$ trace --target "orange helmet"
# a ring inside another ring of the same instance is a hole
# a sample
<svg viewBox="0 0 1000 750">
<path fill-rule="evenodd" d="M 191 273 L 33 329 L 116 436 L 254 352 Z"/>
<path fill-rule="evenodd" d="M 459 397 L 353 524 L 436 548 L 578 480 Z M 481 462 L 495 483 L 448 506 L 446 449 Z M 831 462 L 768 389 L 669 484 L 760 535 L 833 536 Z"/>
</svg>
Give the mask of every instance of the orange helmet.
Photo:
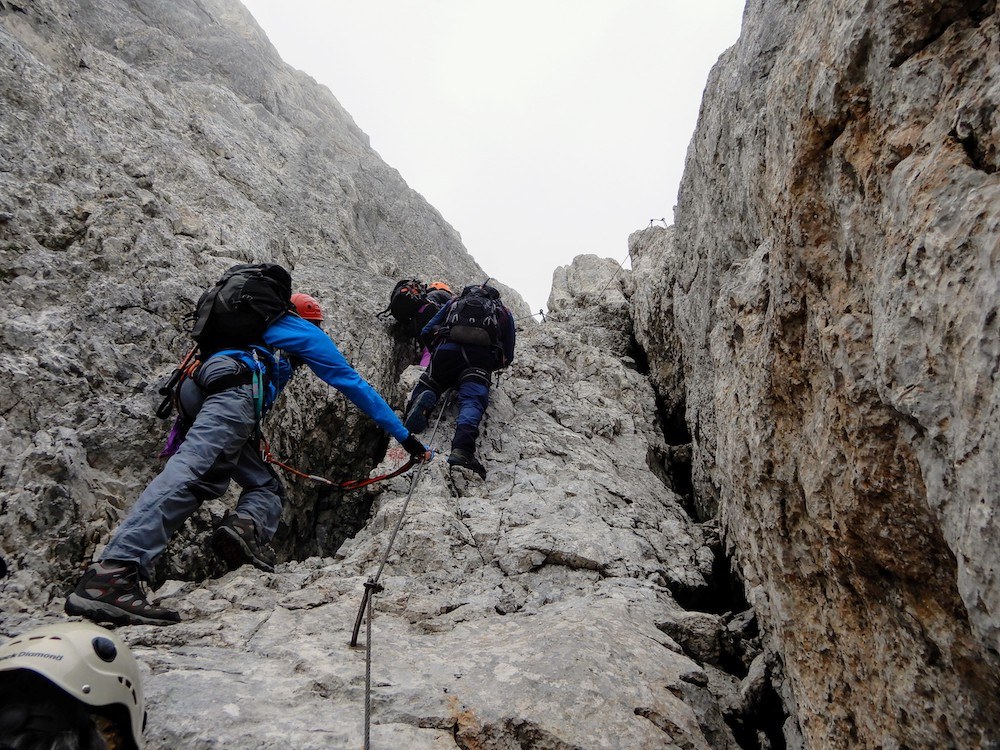
<svg viewBox="0 0 1000 750">
<path fill-rule="evenodd" d="M 428 291 L 433 290 L 443 290 L 449 293 L 452 291 L 448 285 L 444 282 L 438 281 L 430 282 L 427 287 Z"/>
<path fill-rule="evenodd" d="M 321 308 L 317 300 L 310 295 L 302 293 L 296 293 L 291 295 L 291 301 L 298 315 L 305 320 L 314 321 L 323 321 L 323 316 Z"/>
</svg>

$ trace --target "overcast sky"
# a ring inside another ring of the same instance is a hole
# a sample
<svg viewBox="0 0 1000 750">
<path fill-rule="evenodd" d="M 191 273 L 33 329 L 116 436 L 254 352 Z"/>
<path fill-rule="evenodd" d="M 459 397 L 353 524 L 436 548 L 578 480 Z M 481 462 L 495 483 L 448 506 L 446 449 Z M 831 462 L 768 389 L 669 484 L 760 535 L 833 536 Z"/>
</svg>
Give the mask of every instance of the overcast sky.
<svg viewBox="0 0 1000 750">
<path fill-rule="evenodd" d="M 460 233 L 467 249 L 487 272 L 518 290 L 534 311 L 546 306 L 554 269 L 585 253 L 626 261 L 628 234 L 661 219 L 671 222 L 686 151 L 692 135 L 708 73 L 720 54 L 738 39 L 744 0 L 414 0 L 242 0 L 286 61 L 327 86 L 370 138 L 373 148 Z"/>
</svg>

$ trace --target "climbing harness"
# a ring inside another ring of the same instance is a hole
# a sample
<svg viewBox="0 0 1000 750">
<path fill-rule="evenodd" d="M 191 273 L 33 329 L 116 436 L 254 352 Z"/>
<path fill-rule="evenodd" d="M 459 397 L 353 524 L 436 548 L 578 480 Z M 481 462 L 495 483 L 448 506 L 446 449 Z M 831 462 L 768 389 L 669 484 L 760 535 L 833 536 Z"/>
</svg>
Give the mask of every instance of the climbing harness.
<svg viewBox="0 0 1000 750">
<path fill-rule="evenodd" d="M 191 375 L 192 367 L 197 361 L 195 356 L 199 346 L 195 345 L 188 352 L 171 374 L 169 380 L 157 392 L 164 397 L 155 412 L 156 417 L 166 419 L 177 404 L 177 396 L 181 382 Z"/>
<path fill-rule="evenodd" d="M 427 462 L 422 462 L 411 478 L 410 486 L 395 526 L 391 534 L 376 573 L 365 582 L 363 598 L 354 625 L 350 646 L 356 648 L 362 619 L 366 619 L 366 668 L 364 749 L 370 750 L 371 698 L 371 658 L 373 603 L 374 595 L 384 590 L 379 580 L 390 555 L 395 539 L 401 527 L 409 503 Z M 450 389 L 444 399 L 428 443 L 433 444 L 443 415 L 452 400 L 452 392 Z"/>
</svg>

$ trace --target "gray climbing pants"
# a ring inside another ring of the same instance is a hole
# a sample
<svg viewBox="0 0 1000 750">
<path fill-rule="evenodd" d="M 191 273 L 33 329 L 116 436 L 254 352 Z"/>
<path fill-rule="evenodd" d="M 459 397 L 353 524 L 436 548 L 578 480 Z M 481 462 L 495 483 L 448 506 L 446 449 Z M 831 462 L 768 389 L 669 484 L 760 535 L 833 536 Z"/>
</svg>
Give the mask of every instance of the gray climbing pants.
<svg viewBox="0 0 1000 750">
<path fill-rule="evenodd" d="M 109 543 L 100 556 L 101 560 L 133 561 L 139 564 L 142 575 L 151 579 L 153 565 L 174 534 L 205 500 L 222 496 L 234 479 L 242 489 L 236 508 L 237 514 L 253 521 L 261 541 L 269 541 L 276 532 L 284 501 L 284 490 L 273 470 L 261 457 L 254 437 L 256 418 L 251 385 L 242 385 L 205 396 L 216 379 L 233 376 L 244 364 L 228 356 L 217 356 L 208 360 L 197 372 L 194 380 L 184 380 L 180 393 L 180 409 L 193 423 L 178 451 L 169 459 L 161 473 L 148 485 L 126 517 L 113 533 Z"/>
</svg>

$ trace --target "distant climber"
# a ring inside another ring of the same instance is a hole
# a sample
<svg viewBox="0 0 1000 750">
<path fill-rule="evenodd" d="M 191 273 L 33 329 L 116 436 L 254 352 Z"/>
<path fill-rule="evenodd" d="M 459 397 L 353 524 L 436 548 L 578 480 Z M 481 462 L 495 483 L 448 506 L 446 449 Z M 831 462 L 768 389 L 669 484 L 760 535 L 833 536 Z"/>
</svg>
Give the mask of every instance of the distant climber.
<svg viewBox="0 0 1000 750">
<path fill-rule="evenodd" d="M 404 279 L 397 282 L 390 295 L 389 306 L 378 315 L 390 314 L 397 321 L 399 330 L 408 336 L 419 338 L 422 329 L 447 302 L 454 296 L 449 285 L 442 281 L 433 281 L 426 285 L 418 279 Z M 429 363 L 431 352 L 424 346 L 419 361 L 420 366 L 426 367 Z"/>
<path fill-rule="evenodd" d="M 418 310 L 415 316 L 413 326 L 415 337 L 419 338 L 423 329 L 441 309 L 447 303 L 454 297 L 450 287 L 443 281 L 433 281 L 428 284 L 424 296 L 424 302 Z M 425 344 L 422 348 L 419 366 L 426 367 L 430 364 L 431 354 L 430 350 Z"/>
<path fill-rule="evenodd" d="M 114 623 L 168 625 L 180 621 L 178 612 L 149 603 L 139 581 L 151 579 L 153 564 L 180 526 L 205 500 L 223 495 L 233 479 L 243 489 L 234 511 L 225 518 L 212 536 L 212 546 L 230 569 L 248 563 L 268 572 L 273 571 L 274 557 L 267 545 L 277 530 L 285 495 L 281 482 L 259 453 L 259 423 L 299 365 L 306 364 L 320 378 L 340 391 L 402 444 L 412 457 L 427 461 L 432 454 L 404 425 L 380 395 L 348 363 L 331 339 L 320 330 L 323 314 L 316 299 L 306 294 L 291 295 L 291 279 L 286 270 L 273 264 L 235 266 L 198 301 L 192 335 L 199 344 L 200 359 L 176 388 L 176 406 L 185 424 L 183 441 L 111 536 L 98 561 L 91 564 L 65 602 L 66 613 Z"/>
<path fill-rule="evenodd" d="M 427 285 L 424 297 L 426 303 L 418 309 L 416 317 L 416 335 L 418 335 L 440 309 L 455 296 L 448 284 L 442 281 L 432 281 Z"/>
<path fill-rule="evenodd" d="M 389 301 L 387 307 L 376 315 L 382 317 L 388 314 L 396 320 L 402 330 L 414 335 L 420 331 L 413 331 L 414 322 L 418 311 L 424 303 L 426 298 L 426 286 L 420 279 L 400 279 L 395 285 L 389 296 Z"/>
<path fill-rule="evenodd" d="M 128 647 L 117 634 L 91 623 L 67 622 L 35 629 L 0 644 L 0 749 L 21 750 L 136 750 L 141 747 L 145 718 L 143 686 L 138 663 Z"/>
<path fill-rule="evenodd" d="M 469 468 L 485 478 L 485 469 L 475 454 L 480 422 L 487 408 L 492 375 L 494 371 L 508 366 L 513 361 L 515 341 L 514 319 L 510 311 L 501 301 L 499 291 L 485 283 L 466 287 L 459 296 L 447 302 L 422 329 L 420 338 L 432 351 L 429 367 L 421 376 L 408 401 L 405 424 L 411 432 L 418 433 L 426 428 L 430 413 L 443 392 L 452 387 L 456 389 L 459 411 L 450 454 L 447 460 L 450 465 Z"/>
</svg>

